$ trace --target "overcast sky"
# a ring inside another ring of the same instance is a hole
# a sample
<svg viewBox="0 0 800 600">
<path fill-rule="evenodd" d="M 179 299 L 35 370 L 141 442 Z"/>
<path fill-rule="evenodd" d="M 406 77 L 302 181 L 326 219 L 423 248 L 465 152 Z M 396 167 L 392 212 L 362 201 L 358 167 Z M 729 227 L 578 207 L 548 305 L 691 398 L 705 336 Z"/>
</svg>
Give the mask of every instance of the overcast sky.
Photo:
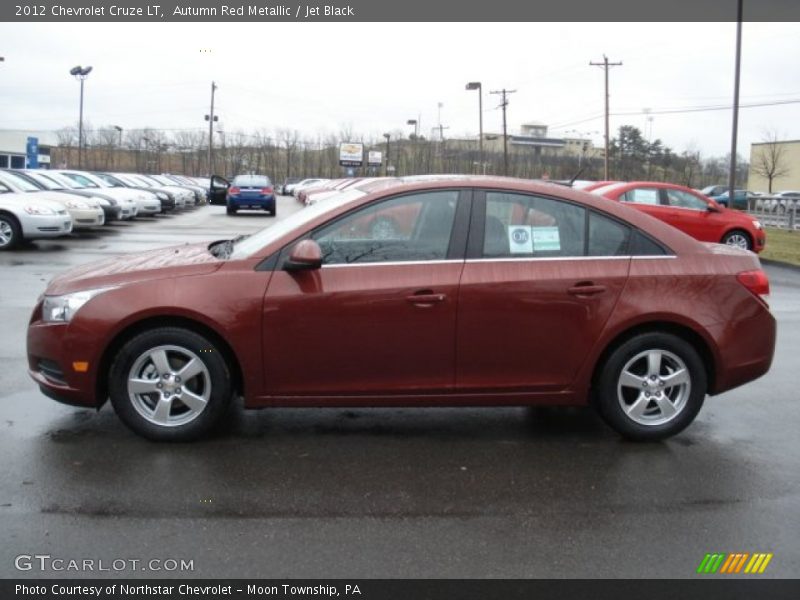
<svg viewBox="0 0 800 600">
<path fill-rule="evenodd" d="M 516 89 L 508 106 L 509 133 L 518 133 L 521 122 L 538 121 L 549 124 L 551 136 L 586 134 L 602 145 L 603 70 L 587 63 L 602 60 L 603 54 L 624 64 L 611 70 L 611 130 L 628 123 L 644 130 L 648 123 L 643 108 L 652 110 L 652 135 L 678 152 L 694 148 L 706 156 L 724 156 L 730 149 L 731 110 L 662 114 L 658 111 L 730 104 L 733 92 L 735 23 L 586 23 L 447 24 L 387 23 L 67 24 L 1 24 L 0 38 L 0 129 L 54 130 L 77 122 L 79 85 L 67 72 L 77 64 L 95 67 L 86 84 L 85 117 L 93 126 L 118 125 L 124 128 L 204 128 L 212 79 L 218 83 L 216 110 L 226 131 L 289 128 L 311 135 L 348 129 L 376 138 L 386 131 L 410 133 L 406 120 L 420 117 L 425 136 L 438 122 L 438 102 L 446 138 L 478 134 L 478 94 L 463 89 L 469 80 L 484 83 L 484 131 L 502 131 L 502 114 L 491 90 Z M 750 143 L 761 141 L 768 130 L 786 139 L 800 139 L 800 24 L 743 24 L 741 103 L 796 102 L 791 104 L 744 108 L 740 112 L 739 152 L 748 158 Z"/>
</svg>

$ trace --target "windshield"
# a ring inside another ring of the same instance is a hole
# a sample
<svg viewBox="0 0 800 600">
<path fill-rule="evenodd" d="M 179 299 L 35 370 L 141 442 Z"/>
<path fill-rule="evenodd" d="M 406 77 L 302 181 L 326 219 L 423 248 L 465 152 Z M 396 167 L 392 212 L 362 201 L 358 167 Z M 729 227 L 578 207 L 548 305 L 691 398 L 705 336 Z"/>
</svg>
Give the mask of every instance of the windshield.
<svg viewBox="0 0 800 600">
<path fill-rule="evenodd" d="M 173 186 L 175 185 L 175 182 L 168 179 L 162 176 L 156 175 L 151 175 L 150 178 L 151 179 L 158 183 L 162 185 Z"/>
<path fill-rule="evenodd" d="M 39 173 L 39 176 L 53 181 L 57 184 L 62 186 L 66 189 L 82 189 L 88 187 L 58 173 L 48 171 L 47 173 Z"/>
<path fill-rule="evenodd" d="M 34 192 L 41 191 L 41 188 L 23 177 L 7 171 L 5 171 L 0 174 L 0 179 L 10 187 L 22 192 Z"/>
<path fill-rule="evenodd" d="M 150 187 L 163 187 L 161 183 L 149 176 L 138 174 L 136 175 L 131 175 L 131 178 L 135 179 L 141 182 Z"/>
<path fill-rule="evenodd" d="M 250 256 L 268 244 L 326 213 L 338 207 L 341 203 L 332 201 L 314 204 L 294 213 L 282 220 L 243 239 L 236 244 L 230 256 L 231 259 L 242 259 Z"/>
<path fill-rule="evenodd" d="M 35 172 L 25 171 L 26 175 L 35 181 L 43 187 L 48 190 L 61 190 L 66 189 L 66 186 L 60 183 L 58 183 L 47 177 L 39 173 Z"/>
<path fill-rule="evenodd" d="M 114 187 L 125 187 L 123 183 L 119 179 L 114 176 L 110 174 L 104 173 L 97 173 L 96 176 L 101 179 L 106 183 Z"/>
<path fill-rule="evenodd" d="M 66 173 L 61 173 L 63 176 L 76 182 L 83 188 L 96 188 L 101 187 L 96 183 L 90 179 L 82 175 L 75 173 Z"/>
</svg>

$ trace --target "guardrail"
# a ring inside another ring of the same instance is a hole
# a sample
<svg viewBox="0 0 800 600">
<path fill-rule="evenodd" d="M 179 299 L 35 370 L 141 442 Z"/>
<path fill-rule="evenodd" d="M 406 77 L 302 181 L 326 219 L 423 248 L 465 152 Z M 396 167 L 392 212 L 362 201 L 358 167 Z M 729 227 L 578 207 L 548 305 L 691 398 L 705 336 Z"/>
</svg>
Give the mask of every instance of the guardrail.
<svg viewBox="0 0 800 600">
<path fill-rule="evenodd" d="M 800 229 L 800 198 L 789 198 L 773 196 L 761 196 L 748 198 L 748 206 L 747 213 L 758 219 L 765 226 L 774 227 L 783 229 L 794 230 Z"/>
</svg>

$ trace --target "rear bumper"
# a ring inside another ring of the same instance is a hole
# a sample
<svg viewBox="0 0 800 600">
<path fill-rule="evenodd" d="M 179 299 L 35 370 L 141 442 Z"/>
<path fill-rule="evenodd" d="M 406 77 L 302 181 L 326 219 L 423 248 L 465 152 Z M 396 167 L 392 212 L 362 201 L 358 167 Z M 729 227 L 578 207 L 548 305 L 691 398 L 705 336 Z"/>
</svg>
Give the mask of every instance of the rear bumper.
<svg viewBox="0 0 800 600">
<path fill-rule="evenodd" d="M 275 206 L 275 195 L 265 196 L 258 198 L 228 197 L 227 201 L 230 206 L 238 209 L 241 208 L 257 208 L 274 210 Z"/>
<path fill-rule="evenodd" d="M 718 339 L 719 356 L 713 388 L 708 393 L 719 394 L 754 380 L 768 372 L 773 360 L 776 338 L 776 321 L 768 309 L 764 308 L 755 316 L 733 322 L 720 324 L 715 327 L 714 336 Z"/>
</svg>

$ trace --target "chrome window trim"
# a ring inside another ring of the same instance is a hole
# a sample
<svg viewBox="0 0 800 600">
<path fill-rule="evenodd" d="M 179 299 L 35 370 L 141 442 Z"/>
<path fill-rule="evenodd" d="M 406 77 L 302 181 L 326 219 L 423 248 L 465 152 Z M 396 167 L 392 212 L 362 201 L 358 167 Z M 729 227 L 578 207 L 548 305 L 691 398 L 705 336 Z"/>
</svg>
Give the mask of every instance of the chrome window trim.
<svg viewBox="0 0 800 600">
<path fill-rule="evenodd" d="M 529 262 L 552 261 L 576 261 L 599 260 L 652 260 L 675 259 L 677 255 L 632 256 L 627 255 L 625 256 L 591 256 L 569 257 L 531 257 L 509 258 L 491 258 L 461 259 L 421 261 L 395 261 L 360 263 L 347 263 L 323 264 L 322 269 L 350 267 L 402 266 L 407 265 L 423 265 L 469 263 L 504 262 Z"/>
<path fill-rule="evenodd" d="M 323 264 L 322 269 L 332 268 L 353 267 L 387 266 L 414 265 L 450 264 L 460 263 L 464 263 L 465 259 L 438 259 L 436 260 L 422 261 L 418 260 L 414 261 L 390 261 L 376 262 L 354 263 L 345 263 Z"/>
</svg>

